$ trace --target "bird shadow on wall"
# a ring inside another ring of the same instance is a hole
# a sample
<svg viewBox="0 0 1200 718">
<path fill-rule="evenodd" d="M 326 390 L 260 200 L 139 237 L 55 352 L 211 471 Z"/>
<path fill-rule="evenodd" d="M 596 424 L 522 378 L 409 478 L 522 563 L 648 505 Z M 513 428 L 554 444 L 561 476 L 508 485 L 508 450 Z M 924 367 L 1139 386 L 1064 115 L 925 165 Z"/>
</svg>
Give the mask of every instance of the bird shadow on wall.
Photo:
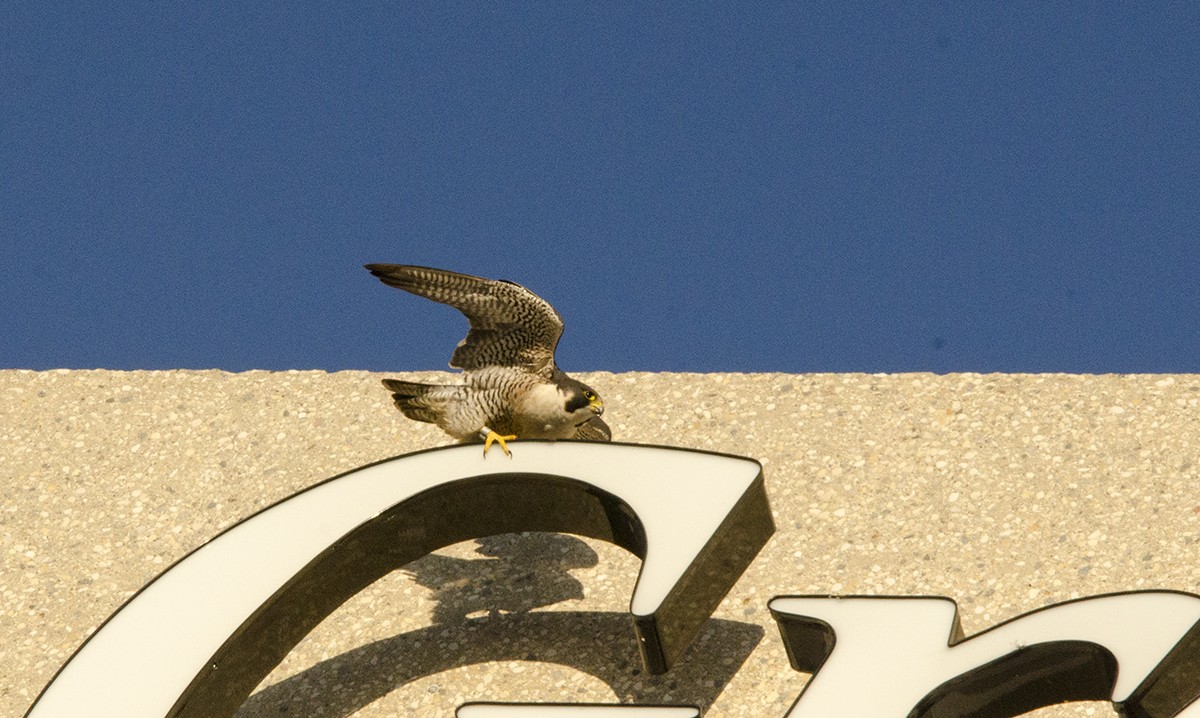
<svg viewBox="0 0 1200 718">
<path fill-rule="evenodd" d="M 431 621 L 436 624 L 462 621 L 468 618 L 526 612 L 568 600 L 584 599 L 583 584 L 568 572 L 573 569 L 590 568 L 598 564 L 597 554 L 584 541 L 569 535 L 550 533 L 526 533 L 491 536 L 476 540 L 476 552 L 485 559 L 461 559 L 435 554 L 428 555 L 401 569 L 419 585 L 431 591 L 435 604 Z"/>
<path fill-rule="evenodd" d="M 620 703 L 690 703 L 707 710 L 762 639 L 765 631 L 755 624 L 711 618 L 675 666 L 661 677 L 644 673 L 630 616 L 625 612 L 534 611 L 539 608 L 583 596 L 583 585 L 567 571 L 597 565 L 597 555 L 584 541 L 563 534 L 510 534 L 479 539 L 477 551 L 484 559 L 460 559 L 434 554 L 414 562 L 402 569 L 436 597 L 433 625 L 356 647 L 255 692 L 237 712 L 237 718 L 277 718 L 281 715 L 301 715 L 313 718 L 345 718 L 408 683 L 460 667 L 499 661 L 531 661 L 558 664 L 592 675 L 609 686 Z M 503 686 L 498 683 L 467 698 L 485 701 Z M 564 700 L 566 695 L 545 700 Z"/>
</svg>

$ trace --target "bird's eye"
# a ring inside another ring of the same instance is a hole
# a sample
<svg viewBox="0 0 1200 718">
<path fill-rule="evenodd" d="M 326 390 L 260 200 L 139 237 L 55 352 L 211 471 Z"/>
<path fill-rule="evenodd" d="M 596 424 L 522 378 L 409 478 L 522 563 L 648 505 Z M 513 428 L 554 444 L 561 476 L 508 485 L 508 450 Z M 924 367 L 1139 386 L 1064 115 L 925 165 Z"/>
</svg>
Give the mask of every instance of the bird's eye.
<svg viewBox="0 0 1200 718">
<path fill-rule="evenodd" d="M 595 393 L 591 391 L 585 390 L 584 393 L 585 398 L 590 401 L 594 400 L 597 398 Z"/>
</svg>

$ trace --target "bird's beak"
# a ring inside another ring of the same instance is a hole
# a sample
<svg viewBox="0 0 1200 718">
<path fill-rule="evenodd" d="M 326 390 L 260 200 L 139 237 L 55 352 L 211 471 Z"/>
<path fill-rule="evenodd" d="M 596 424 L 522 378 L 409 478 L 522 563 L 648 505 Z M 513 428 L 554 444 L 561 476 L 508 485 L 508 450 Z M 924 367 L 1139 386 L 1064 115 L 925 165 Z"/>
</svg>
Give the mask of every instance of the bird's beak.
<svg viewBox="0 0 1200 718">
<path fill-rule="evenodd" d="M 598 416 L 602 415 L 604 410 L 603 403 L 599 398 L 591 401 L 590 406 L 591 410 Z"/>
</svg>

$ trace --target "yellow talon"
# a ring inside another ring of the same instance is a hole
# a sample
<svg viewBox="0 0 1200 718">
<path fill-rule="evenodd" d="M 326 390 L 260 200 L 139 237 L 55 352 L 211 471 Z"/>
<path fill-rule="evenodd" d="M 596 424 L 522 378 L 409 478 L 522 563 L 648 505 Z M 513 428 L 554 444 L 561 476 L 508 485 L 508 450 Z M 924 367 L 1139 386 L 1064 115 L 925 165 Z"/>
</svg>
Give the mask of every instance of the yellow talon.
<svg viewBox="0 0 1200 718">
<path fill-rule="evenodd" d="M 488 450 L 493 443 L 498 443 L 505 454 L 511 458 L 512 455 L 506 444 L 506 440 L 514 440 L 518 437 L 514 435 L 501 435 L 493 431 L 489 431 L 485 439 L 485 443 L 483 453 L 486 458 Z"/>
</svg>

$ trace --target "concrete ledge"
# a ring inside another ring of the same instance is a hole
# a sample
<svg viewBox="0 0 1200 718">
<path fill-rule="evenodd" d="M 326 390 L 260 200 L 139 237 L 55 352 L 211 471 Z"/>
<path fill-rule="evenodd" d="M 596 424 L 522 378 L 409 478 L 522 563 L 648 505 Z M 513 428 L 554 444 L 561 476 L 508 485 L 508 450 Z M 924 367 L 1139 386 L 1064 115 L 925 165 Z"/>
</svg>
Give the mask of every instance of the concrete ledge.
<svg viewBox="0 0 1200 718">
<path fill-rule="evenodd" d="M 383 579 L 329 617 L 264 683 L 238 716 L 447 716 L 467 700 L 696 703 L 711 716 L 783 716 L 808 677 L 791 671 L 765 602 L 775 594 L 941 594 L 957 600 L 968 633 L 1049 603 L 1097 593 L 1154 588 L 1200 591 L 1200 376 L 947 375 L 711 375 L 590 373 L 581 376 L 603 394 L 616 439 L 737 453 L 762 461 L 779 531 L 724 602 L 681 664 L 663 677 L 643 675 L 625 615 L 639 561 L 607 543 L 556 535 L 509 536 L 458 545 Z M 20 715 L 84 637 L 152 576 L 235 520 L 327 477 L 388 457 L 446 442 L 438 429 L 408 421 L 393 410 L 376 374 L 361 372 L 0 372 L 0 715 Z M 1102 703 L 1041 710 L 1038 716 L 1116 715 Z M 440 373 L 388 374 L 420 380 Z"/>
</svg>

